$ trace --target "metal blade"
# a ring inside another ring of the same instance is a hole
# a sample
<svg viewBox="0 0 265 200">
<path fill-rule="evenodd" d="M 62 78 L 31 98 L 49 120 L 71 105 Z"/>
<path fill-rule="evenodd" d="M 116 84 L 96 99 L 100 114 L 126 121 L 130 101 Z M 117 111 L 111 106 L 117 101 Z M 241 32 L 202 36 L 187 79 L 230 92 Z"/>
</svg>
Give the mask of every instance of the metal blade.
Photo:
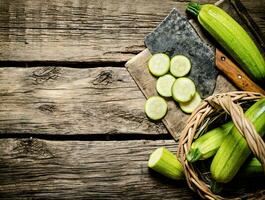
<svg viewBox="0 0 265 200">
<path fill-rule="evenodd" d="M 197 89 L 202 97 L 205 98 L 209 96 L 213 93 L 215 86 L 218 73 L 215 67 L 215 49 L 202 42 L 202 41 L 196 32 L 190 24 L 187 19 L 179 14 L 175 8 L 171 12 L 154 31 L 149 34 L 145 37 L 145 44 L 152 54 L 162 52 L 168 54 L 171 58 L 175 55 L 181 54 L 187 56 L 191 60 L 192 66 L 191 71 L 188 77 L 192 79 L 195 82 Z"/>
</svg>

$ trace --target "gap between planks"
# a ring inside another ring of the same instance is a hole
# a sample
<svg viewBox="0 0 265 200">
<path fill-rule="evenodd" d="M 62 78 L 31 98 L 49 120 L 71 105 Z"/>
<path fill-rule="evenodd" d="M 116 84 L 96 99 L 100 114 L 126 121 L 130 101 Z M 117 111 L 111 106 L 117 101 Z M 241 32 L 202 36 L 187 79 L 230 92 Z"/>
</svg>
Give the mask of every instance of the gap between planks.
<svg viewBox="0 0 265 200">
<path fill-rule="evenodd" d="M 15 67 L 19 68 L 28 67 L 32 68 L 35 67 L 52 67 L 50 66 L 56 67 L 60 67 L 77 68 L 83 68 L 81 69 L 88 68 L 107 67 L 111 66 L 112 67 L 124 68 L 125 62 L 123 61 L 93 61 L 89 62 L 83 61 L 26 61 L 15 61 L 9 60 L 11 61 L 0 61 L 0 67 Z"/>
<path fill-rule="evenodd" d="M 136 133 L 128 134 L 124 133 L 116 134 L 107 133 L 97 134 L 88 134 L 90 133 L 80 135 L 80 134 L 65 135 L 59 134 L 27 134 L 8 133 L 4 134 L 0 134 L 0 140 L 3 139 L 24 139 L 31 140 L 38 139 L 50 141 L 117 141 L 138 140 L 147 140 L 145 141 L 152 140 L 173 140 L 172 136 L 169 134 L 146 134 Z"/>
</svg>

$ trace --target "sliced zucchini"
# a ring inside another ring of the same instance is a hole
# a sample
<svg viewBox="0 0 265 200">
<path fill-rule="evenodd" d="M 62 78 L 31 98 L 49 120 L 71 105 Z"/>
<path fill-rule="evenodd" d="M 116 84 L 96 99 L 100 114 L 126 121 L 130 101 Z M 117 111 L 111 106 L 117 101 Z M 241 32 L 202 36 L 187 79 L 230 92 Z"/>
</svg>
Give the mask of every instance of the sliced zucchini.
<svg viewBox="0 0 265 200">
<path fill-rule="evenodd" d="M 170 70 L 171 74 L 175 76 L 176 77 L 182 77 L 188 74 L 191 68 L 191 64 L 190 60 L 186 57 L 182 55 L 176 55 L 171 59 L 170 66 Z"/>
<path fill-rule="evenodd" d="M 145 106 L 145 112 L 148 117 L 153 120 L 157 120 L 161 119 L 166 115 L 167 111 L 167 104 L 165 100 L 161 97 L 157 96 L 152 96 L 146 101 Z"/>
<path fill-rule="evenodd" d="M 150 59 L 148 63 L 149 71 L 155 76 L 160 76 L 164 75 L 169 71 L 170 65 L 170 59 L 167 55 L 162 53 L 157 53 L 159 54 L 154 54 Z"/>
<path fill-rule="evenodd" d="M 191 113 L 198 107 L 202 100 L 198 92 L 196 92 L 195 95 L 190 101 L 186 102 L 181 102 L 179 103 L 181 110 L 187 113 Z"/>
<path fill-rule="evenodd" d="M 180 162 L 177 158 L 178 157 L 164 147 L 161 147 L 157 149 L 150 155 L 148 163 L 148 167 L 165 176 L 172 179 L 177 180 L 184 179 L 184 171 L 182 166 Z"/>
<path fill-rule="evenodd" d="M 164 97 L 170 97 L 172 96 L 172 92 L 171 89 L 176 79 L 175 78 L 175 77 L 169 74 L 166 74 L 166 75 L 159 77 L 156 83 L 156 89 L 159 94 Z"/>
<path fill-rule="evenodd" d="M 177 78 L 172 87 L 172 95 L 174 100 L 178 102 L 187 102 L 191 100 L 194 96 L 196 92 L 195 84 L 194 83 L 191 79 L 184 77 L 180 78 Z"/>
</svg>

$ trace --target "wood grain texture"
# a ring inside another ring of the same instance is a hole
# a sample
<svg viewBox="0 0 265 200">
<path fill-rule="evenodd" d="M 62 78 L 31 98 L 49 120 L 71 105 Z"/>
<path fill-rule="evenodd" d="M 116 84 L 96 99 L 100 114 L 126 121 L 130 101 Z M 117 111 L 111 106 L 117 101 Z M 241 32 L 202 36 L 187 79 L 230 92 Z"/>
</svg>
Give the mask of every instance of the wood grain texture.
<svg viewBox="0 0 265 200">
<path fill-rule="evenodd" d="M 199 197 L 188 188 L 185 181 L 172 181 L 159 175 L 146 167 L 150 153 L 159 147 L 164 146 L 176 154 L 177 144 L 172 140 L 149 141 L 145 140 L 113 141 L 52 141 L 36 139 L 0 139 L 0 199 L 12 199 L 16 198 L 23 199 L 111 199 L 182 199 L 198 199 Z M 227 188 L 227 194 L 232 191 L 232 195 L 240 194 L 244 193 L 246 185 L 249 185 L 248 191 L 255 192 L 258 188 L 262 187 L 263 179 L 252 179 L 252 181 L 240 178 Z M 264 198 L 264 190 L 249 198 L 243 198 L 255 200 Z"/>
<path fill-rule="evenodd" d="M 125 68 L 104 67 L 88 68 L 88 69 L 57 67 L 11 68 L 0 68 L 0 134 L 12 133 L 53 134 L 67 135 L 80 134 L 129 134 L 133 133 L 144 134 L 166 134 L 167 132 L 162 123 L 154 123 L 149 121 L 145 115 L 143 109 L 145 100 L 143 96 Z"/>
<path fill-rule="evenodd" d="M 0 103 L 0 133 L 32 133 L 55 134 L 74 134 L 129 133 L 158 134 L 167 132 L 161 124 L 155 125 L 147 120 L 141 109 L 144 103 L 144 99 L 127 73 L 124 69 L 108 68 L 108 70 L 113 71 L 117 77 L 122 76 L 126 82 L 116 80 L 111 82 L 116 88 L 108 88 L 109 74 L 104 72 L 103 67 L 99 70 L 92 68 L 91 70 L 59 68 L 50 67 L 46 69 L 42 68 L 29 68 L 25 69 L 19 68 L 2 68 L 0 73 L 1 93 L 0 100 L 4 103 Z M 14 29 L 13 33 L 21 36 L 19 30 L 44 30 L 52 35 L 47 38 L 42 39 L 43 32 L 39 31 L 34 37 L 27 31 L 22 33 L 36 41 L 37 46 L 46 44 L 50 41 L 54 42 L 51 48 L 64 41 L 72 40 L 71 44 L 82 39 L 75 37 L 71 31 L 59 38 L 51 32 L 57 30 L 66 31 L 68 25 L 70 30 L 82 30 L 82 23 L 89 22 L 91 16 L 87 12 L 99 7 L 98 10 L 107 6 L 104 12 L 99 12 L 96 16 L 106 17 L 106 11 L 113 19 L 122 20 L 124 16 L 120 13 L 130 13 L 129 16 L 134 17 L 135 21 L 130 21 L 130 26 L 134 23 L 143 23 L 136 18 L 142 18 L 150 29 L 160 22 L 167 13 L 167 10 L 160 10 L 155 16 L 150 10 L 151 6 L 155 12 L 159 7 L 157 1 L 152 4 L 142 2 L 137 4 L 130 3 L 122 5 L 120 1 L 113 1 L 111 5 L 104 1 L 100 4 L 94 0 L 89 3 L 78 1 L 49 1 L 47 5 L 37 1 L 5 1 L 1 2 L 0 14 L 3 16 L 0 20 L 1 30 Z M 16 45 L 16 42 L 23 42 L 19 36 L 14 37 L 4 34 L 0 34 L 1 40 Z M 40 49 L 35 53 L 30 53 L 31 58 L 36 61 L 35 56 L 39 56 L 45 60 L 45 49 Z M 216 91 L 225 92 L 232 86 L 228 83 L 224 85 L 217 85 Z M 103 83 L 98 84 L 88 83 L 90 89 L 85 87 L 86 81 L 92 81 L 98 76 Z M 172 6 L 172 3 L 178 7 L 186 2 L 169 2 L 166 6 Z M 27 49 L 19 50 L 21 57 L 26 58 Z M 78 28 L 74 28 L 74 22 L 79 22 L 83 15 L 83 21 Z M 64 51 L 52 52 L 52 55 L 60 60 L 60 53 Z M 114 33 L 108 36 L 115 41 L 111 44 L 115 46 L 116 35 Z M 14 56 L 4 49 L 6 53 L 10 55 L 7 59 L 13 60 Z M 71 46 L 71 51 L 65 51 L 72 54 L 75 46 Z M 127 35 L 130 39 L 134 40 L 134 35 Z M 115 10 L 112 4 L 120 8 Z M 54 27 L 48 27 L 49 24 L 55 24 Z M 116 20 L 109 20 L 113 24 Z M 117 23 L 116 29 L 121 27 Z M 224 82 L 222 76 L 219 81 Z M 113 49 L 107 46 L 108 51 Z M 122 28 L 121 34 L 126 30 Z M 136 29 L 142 29 L 140 25 Z M 94 27 L 95 30 L 102 27 Z M 133 34 L 139 34 L 140 30 Z M 62 87 L 69 87 L 68 90 Z M 81 95 L 80 98 L 74 95 Z M 138 8 L 133 10 L 134 6 Z M 0 48 L 4 48 L 1 44 Z M 120 18 L 115 15 L 120 15 Z"/>
<path fill-rule="evenodd" d="M 242 3 L 246 8 L 249 14 L 253 20 L 258 26 L 261 31 L 263 38 L 265 35 L 265 20 L 264 16 L 265 4 L 265 0 L 257 0 L 253 1 L 245 0 L 240 0 Z"/>
<path fill-rule="evenodd" d="M 105 1 L 89 0 L 91 1 L 71 0 L 50 0 L 44 1 L 36 0 L 0 0 L 0 61 L 42 61 L 65 62 L 124 62 L 144 49 L 143 37 L 151 31 L 160 23 L 174 6 L 183 14 L 185 5 L 188 1 L 179 1 L 169 0 L 163 1 L 163 7 L 160 0 L 141 1 L 119 0 Z M 265 24 L 264 15 L 265 5 L 264 0 L 254 1 L 250 1 L 244 0 L 243 2 L 247 7 L 255 21 L 260 27 L 263 33 L 265 33 Z M 202 3 L 215 2 L 214 0 L 201 0 Z"/>
<path fill-rule="evenodd" d="M 60 199 L 65 198 L 78 199 L 82 198 L 89 199 L 187 199 L 196 199 L 197 196 L 190 190 L 184 181 L 170 181 L 147 169 L 147 162 L 149 154 L 155 149 L 162 146 L 166 146 L 175 153 L 176 151 L 176 143 L 170 140 L 166 141 L 148 141 L 144 140 L 138 141 L 95 141 L 91 142 L 87 141 L 50 141 L 35 139 L 0 139 L 0 198 L 7 199 L 17 197 L 21 198 L 46 199 Z"/>
<path fill-rule="evenodd" d="M 261 31 L 260 27 L 258 26 L 257 25 L 241 1 L 237 0 L 231 0 L 231 2 L 234 6 L 238 12 L 242 20 L 244 20 L 244 22 L 251 30 L 261 47 L 265 50 L 265 39 L 263 33 Z"/>
<path fill-rule="evenodd" d="M 9 61 L 56 61 L 93 62 L 110 61 L 115 62 L 126 61 L 134 55 L 144 49 L 143 38 L 148 33 L 161 21 L 174 6 L 178 7 L 183 13 L 187 1 L 182 1 L 178 2 L 171 0 L 163 1 L 162 8 L 159 0 L 143 1 L 118 0 L 106 1 L 101 1 L 93 0 L 89 1 L 73 0 L 50 0 L 46 1 L 36 0 L 16 0 L 12 1 L 6 0 L 2 0 L 0 14 L 0 60 Z"/>
<path fill-rule="evenodd" d="M 240 89 L 244 91 L 256 92 L 265 95 L 265 91 L 254 82 L 237 66 L 227 57 L 223 54 L 220 50 L 216 49 L 216 67 L 233 83 Z"/>
</svg>

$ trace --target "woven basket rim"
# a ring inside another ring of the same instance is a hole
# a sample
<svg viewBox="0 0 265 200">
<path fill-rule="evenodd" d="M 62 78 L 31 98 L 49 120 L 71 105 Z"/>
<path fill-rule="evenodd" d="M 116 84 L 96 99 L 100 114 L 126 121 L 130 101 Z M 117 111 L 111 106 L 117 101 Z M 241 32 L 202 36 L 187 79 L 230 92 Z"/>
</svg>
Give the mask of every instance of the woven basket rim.
<svg viewBox="0 0 265 200">
<path fill-rule="evenodd" d="M 240 102 L 251 101 L 256 101 L 262 98 L 265 98 L 262 94 L 250 92 L 236 91 L 237 92 L 232 92 L 217 94 L 215 94 L 205 99 L 201 104 L 192 114 L 189 118 L 186 126 L 180 135 L 178 151 L 178 156 L 183 167 L 186 179 L 188 185 L 191 189 L 199 194 L 202 198 L 207 199 L 228 199 L 221 196 L 215 194 L 210 190 L 210 186 L 205 183 L 199 176 L 193 165 L 189 163 L 186 159 L 186 155 L 188 152 L 197 130 L 203 122 L 206 117 L 218 110 L 223 109 L 226 113 L 230 115 L 235 125 L 238 129 L 241 134 L 245 137 L 249 146 L 252 151 L 260 160 L 265 169 L 265 145 L 261 137 L 257 134 L 255 129 L 252 123 L 244 117 L 244 113 L 243 110 L 239 104 Z"/>
</svg>

